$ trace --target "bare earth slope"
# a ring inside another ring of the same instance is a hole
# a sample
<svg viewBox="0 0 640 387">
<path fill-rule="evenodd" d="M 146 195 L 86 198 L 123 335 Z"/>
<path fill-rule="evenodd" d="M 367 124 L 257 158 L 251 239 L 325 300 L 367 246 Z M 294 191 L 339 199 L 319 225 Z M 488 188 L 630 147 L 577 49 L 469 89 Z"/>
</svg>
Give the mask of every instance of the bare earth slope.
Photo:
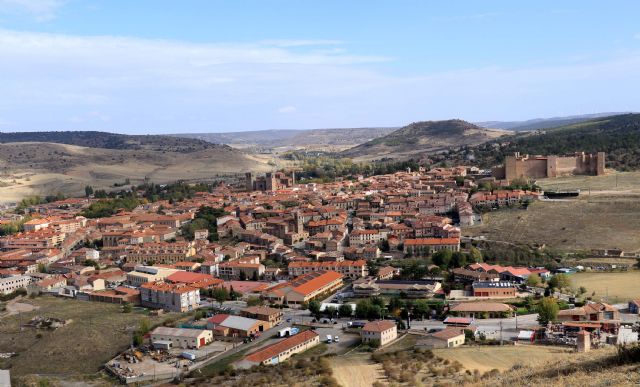
<svg viewBox="0 0 640 387">
<path fill-rule="evenodd" d="M 462 120 L 447 120 L 445 121 L 434 121 L 416 122 L 396 130 L 385 136 L 377 138 L 342 152 L 342 156 L 365 160 L 369 160 L 385 158 L 404 159 L 415 157 L 421 154 L 435 153 L 453 147 L 481 144 L 510 132 L 500 130 L 483 128 Z"/>
<path fill-rule="evenodd" d="M 86 185 L 102 188 L 112 187 L 114 183 L 121 183 L 128 177 L 132 184 L 141 183 L 147 176 L 152 182 L 162 183 L 180 180 L 200 180 L 215 179 L 216 175 L 249 171 L 265 171 L 269 169 L 265 160 L 255 156 L 248 155 L 230 147 L 211 144 L 193 151 L 175 151 L 148 149 L 126 149 L 122 150 L 86 147 L 51 143 L 28 142 L 20 143 L 0 144 L 0 202 L 15 202 L 28 195 L 44 195 L 62 192 L 68 195 L 82 194 Z"/>
</svg>

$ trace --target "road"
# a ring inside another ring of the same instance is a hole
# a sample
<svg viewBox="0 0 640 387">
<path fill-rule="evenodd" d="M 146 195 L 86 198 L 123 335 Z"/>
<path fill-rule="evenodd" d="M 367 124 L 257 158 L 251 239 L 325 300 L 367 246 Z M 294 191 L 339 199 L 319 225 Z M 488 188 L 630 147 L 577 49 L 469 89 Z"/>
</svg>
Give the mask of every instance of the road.
<svg viewBox="0 0 640 387">
<path fill-rule="evenodd" d="M 478 329 L 478 334 L 483 333 L 487 338 L 496 339 L 500 339 L 500 333 L 502 329 L 502 338 L 506 340 L 512 338 L 517 337 L 519 330 L 525 329 L 529 327 L 538 325 L 537 318 L 537 314 L 528 314 L 516 318 L 492 319 L 475 319 L 474 324 Z M 440 330 L 446 327 L 442 321 L 438 320 L 415 320 L 411 322 L 411 330 L 427 331 L 431 329 L 435 329 Z"/>
</svg>

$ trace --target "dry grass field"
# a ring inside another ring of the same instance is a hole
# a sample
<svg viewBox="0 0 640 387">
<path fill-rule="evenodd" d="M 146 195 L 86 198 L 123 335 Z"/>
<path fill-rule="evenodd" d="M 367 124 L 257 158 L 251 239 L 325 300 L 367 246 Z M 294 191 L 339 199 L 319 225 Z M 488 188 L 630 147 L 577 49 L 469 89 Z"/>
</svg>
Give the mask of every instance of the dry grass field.
<svg viewBox="0 0 640 387">
<path fill-rule="evenodd" d="M 44 296 L 33 299 L 25 299 L 20 302 L 33 304 L 37 309 L 29 312 L 0 319 L 0 348 L 2 352 L 16 352 L 18 355 L 9 359 L 3 359 L 0 365 L 11 367 L 12 376 L 18 377 L 36 374 L 58 375 L 65 376 L 96 374 L 105 362 L 126 348 L 131 341 L 131 333 L 138 327 L 141 320 L 147 316 L 139 313 L 124 314 L 118 305 L 81 301 Z M 35 316 L 53 317 L 71 320 L 68 324 L 55 330 L 39 330 L 24 327 L 20 330 L 20 320 L 23 324 Z M 152 324 L 162 320 L 149 317 Z"/>
<path fill-rule="evenodd" d="M 559 359 L 571 356 L 571 350 L 557 347 L 535 346 L 524 345 L 520 346 L 483 346 L 463 347 L 448 349 L 437 349 L 433 350 L 434 354 L 440 358 L 461 363 L 465 369 L 472 371 L 477 370 L 483 373 L 495 369 L 502 371 L 508 370 L 517 364 L 538 365 L 554 359 Z"/>
<path fill-rule="evenodd" d="M 484 236 L 489 240 L 503 241 L 518 244 L 544 244 L 550 247 L 565 251 L 598 248 L 620 248 L 626 251 L 636 251 L 640 249 L 640 239 L 637 234 L 640 229 L 640 200 L 627 196 L 622 197 L 593 197 L 586 199 L 559 201 L 541 201 L 533 203 L 527 210 L 517 209 L 506 209 L 490 212 L 483 216 L 483 224 L 462 229 L 464 236 Z"/>
<path fill-rule="evenodd" d="M 383 382 L 385 378 L 381 365 L 371 361 L 369 354 L 355 353 L 342 357 L 342 356 L 331 358 L 332 375 L 341 386 L 356 387 L 367 387 L 371 386 L 376 382 Z"/>
<path fill-rule="evenodd" d="M 613 171 L 603 176 L 571 176 L 555 178 L 541 179 L 537 181 L 537 184 L 546 190 L 571 190 L 580 189 L 584 194 L 588 193 L 590 188 L 592 194 L 597 194 L 601 191 L 608 192 L 613 191 L 632 192 L 636 192 L 640 193 L 640 172 L 613 172 Z"/>
<path fill-rule="evenodd" d="M 630 271 L 626 272 L 592 272 L 588 273 L 584 272 L 578 273 L 570 277 L 574 287 L 584 286 L 587 290 L 587 294 L 595 293 L 594 299 L 605 299 L 611 303 L 626 302 L 632 299 L 640 299 L 640 271 Z"/>
<path fill-rule="evenodd" d="M 581 386 L 624 386 L 637 385 L 640 381 L 640 372 L 637 363 L 620 362 L 614 348 L 605 348 L 579 354 L 575 353 L 553 358 L 544 364 L 536 363 L 530 364 L 529 358 L 523 357 L 520 364 L 506 371 L 467 385 L 474 386 L 498 387 L 529 386 L 533 387 L 543 386 L 558 387 Z"/>
</svg>

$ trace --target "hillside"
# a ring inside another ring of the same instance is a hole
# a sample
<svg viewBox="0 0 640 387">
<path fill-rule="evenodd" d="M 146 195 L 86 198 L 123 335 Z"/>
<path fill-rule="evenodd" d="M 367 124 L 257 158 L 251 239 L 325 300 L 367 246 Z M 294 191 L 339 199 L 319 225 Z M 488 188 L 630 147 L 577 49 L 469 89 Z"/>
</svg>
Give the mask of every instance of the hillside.
<svg viewBox="0 0 640 387">
<path fill-rule="evenodd" d="M 208 144 L 202 149 L 188 152 L 145 149 L 118 149 L 93 148 L 62 144 L 31 142 L 0 144 L 0 202 L 15 202 L 29 195 L 46 195 L 61 192 L 67 195 L 82 195 L 86 185 L 107 189 L 128 179 L 133 184 L 142 183 L 147 176 L 152 182 L 165 183 L 180 180 L 213 180 L 220 174 L 245 172 L 250 170 L 258 172 L 269 170 L 266 159 L 248 155 L 227 146 Z"/>
<path fill-rule="evenodd" d="M 607 167 L 623 170 L 633 170 L 640 169 L 640 114 L 624 114 L 615 116 L 605 117 L 536 132 L 515 135 L 503 138 L 496 142 L 485 144 L 473 149 L 473 155 L 480 164 L 487 167 L 501 163 L 506 155 L 516 152 L 537 155 L 568 154 L 580 151 L 591 153 L 602 151 L 607 152 Z M 451 155 L 453 162 L 463 160 L 465 155 L 459 153 Z"/>
<path fill-rule="evenodd" d="M 397 128 L 339 128 L 334 129 L 288 130 L 270 130 L 222 133 L 198 133 L 174 134 L 170 136 L 191 138 L 218 144 L 226 144 L 238 148 L 258 148 L 268 150 L 290 150 L 294 149 L 327 150 L 326 147 L 331 147 L 337 150 L 346 149 L 385 135 L 391 132 Z"/>
<path fill-rule="evenodd" d="M 502 130 L 482 128 L 478 126 L 462 120 L 448 120 L 444 121 L 433 121 L 417 122 L 401 128 L 386 135 L 367 142 L 342 152 L 341 156 L 365 160 L 386 158 L 399 159 L 408 158 L 425 154 L 436 153 L 452 147 L 456 147 L 480 144 L 510 133 Z"/>
<path fill-rule="evenodd" d="M 530 119 L 525 121 L 489 121 L 476 123 L 476 125 L 487 128 L 502 129 L 516 131 L 530 131 L 564 126 L 604 117 L 618 115 L 627 113 L 600 113 L 580 115 L 560 117 Z"/>
<path fill-rule="evenodd" d="M 22 132 L 0 133 L 0 143 L 32 142 L 65 144 L 93 148 L 98 148 L 124 150 L 139 150 L 144 149 L 161 151 L 180 152 L 191 152 L 214 148 L 214 146 L 208 142 L 196 139 L 175 137 L 162 135 L 128 135 L 113 133 L 94 131 L 43 131 L 41 132 Z"/>
</svg>

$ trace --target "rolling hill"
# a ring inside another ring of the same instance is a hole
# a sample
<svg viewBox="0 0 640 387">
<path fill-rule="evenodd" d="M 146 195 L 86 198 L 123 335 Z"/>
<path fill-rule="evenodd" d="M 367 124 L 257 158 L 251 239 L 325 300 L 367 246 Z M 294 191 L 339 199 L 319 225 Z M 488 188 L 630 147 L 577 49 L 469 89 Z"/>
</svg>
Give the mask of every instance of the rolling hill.
<svg viewBox="0 0 640 387">
<path fill-rule="evenodd" d="M 619 115 L 624 113 L 610 112 L 612 113 L 600 113 L 548 118 L 539 118 L 522 121 L 489 121 L 476 123 L 476 125 L 487 128 L 492 128 L 516 131 L 530 131 L 564 126 L 609 116 Z"/>
<path fill-rule="evenodd" d="M 183 138 L 161 135 L 127 135 L 114 133 L 95 131 L 42 131 L 40 132 L 0 132 L 0 143 L 32 142 L 65 144 L 93 148 L 98 148 L 124 150 L 151 150 L 177 152 L 190 152 L 208 149 L 213 149 L 216 147 L 207 141 L 189 138 Z"/>
<path fill-rule="evenodd" d="M 244 149 L 249 148 L 259 148 L 267 150 L 288 150 L 295 149 L 324 150 L 328 147 L 338 150 L 346 149 L 385 135 L 398 128 L 375 128 L 348 128 L 326 129 L 294 130 L 287 129 L 221 133 L 198 133 L 172 134 L 172 136 L 196 139 L 218 144 L 226 144 L 236 148 Z"/>
<path fill-rule="evenodd" d="M 614 116 L 604 117 L 549 129 L 509 136 L 476 147 L 471 150 L 476 161 L 483 166 L 487 167 L 501 163 L 506 155 L 518 152 L 524 154 L 541 155 L 568 154 L 581 151 L 591 153 L 602 151 L 607 152 L 607 167 L 623 170 L 635 170 L 640 169 L 640 114 L 624 114 Z M 452 162 L 460 162 L 469 151 L 453 153 L 449 156 Z"/>
<path fill-rule="evenodd" d="M 268 159 L 264 157 L 249 155 L 231 147 L 206 143 L 200 146 L 193 146 L 193 150 L 179 139 L 176 146 L 163 147 L 156 143 L 132 145 L 133 149 L 112 149 L 104 147 L 87 147 L 48 142 L 16 142 L 0 144 L 0 202 L 16 202 L 28 195 L 49 195 L 61 192 L 67 195 L 83 195 L 85 185 L 103 189 L 113 188 L 115 184 L 122 184 L 127 179 L 133 184 L 141 184 L 147 176 L 152 182 L 165 183 L 181 180 L 212 180 L 224 174 L 249 171 L 262 172 L 272 169 L 267 163 Z"/>
<path fill-rule="evenodd" d="M 386 158 L 397 159 L 404 159 L 423 154 L 430 154 L 456 147 L 481 144 L 509 133 L 503 130 L 483 128 L 465 121 L 455 119 L 453 120 L 416 122 L 396 130 L 384 136 L 372 140 L 342 152 L 341 156 L 354 158 L 362 160 L 369 160 Z"/>
</svg>

